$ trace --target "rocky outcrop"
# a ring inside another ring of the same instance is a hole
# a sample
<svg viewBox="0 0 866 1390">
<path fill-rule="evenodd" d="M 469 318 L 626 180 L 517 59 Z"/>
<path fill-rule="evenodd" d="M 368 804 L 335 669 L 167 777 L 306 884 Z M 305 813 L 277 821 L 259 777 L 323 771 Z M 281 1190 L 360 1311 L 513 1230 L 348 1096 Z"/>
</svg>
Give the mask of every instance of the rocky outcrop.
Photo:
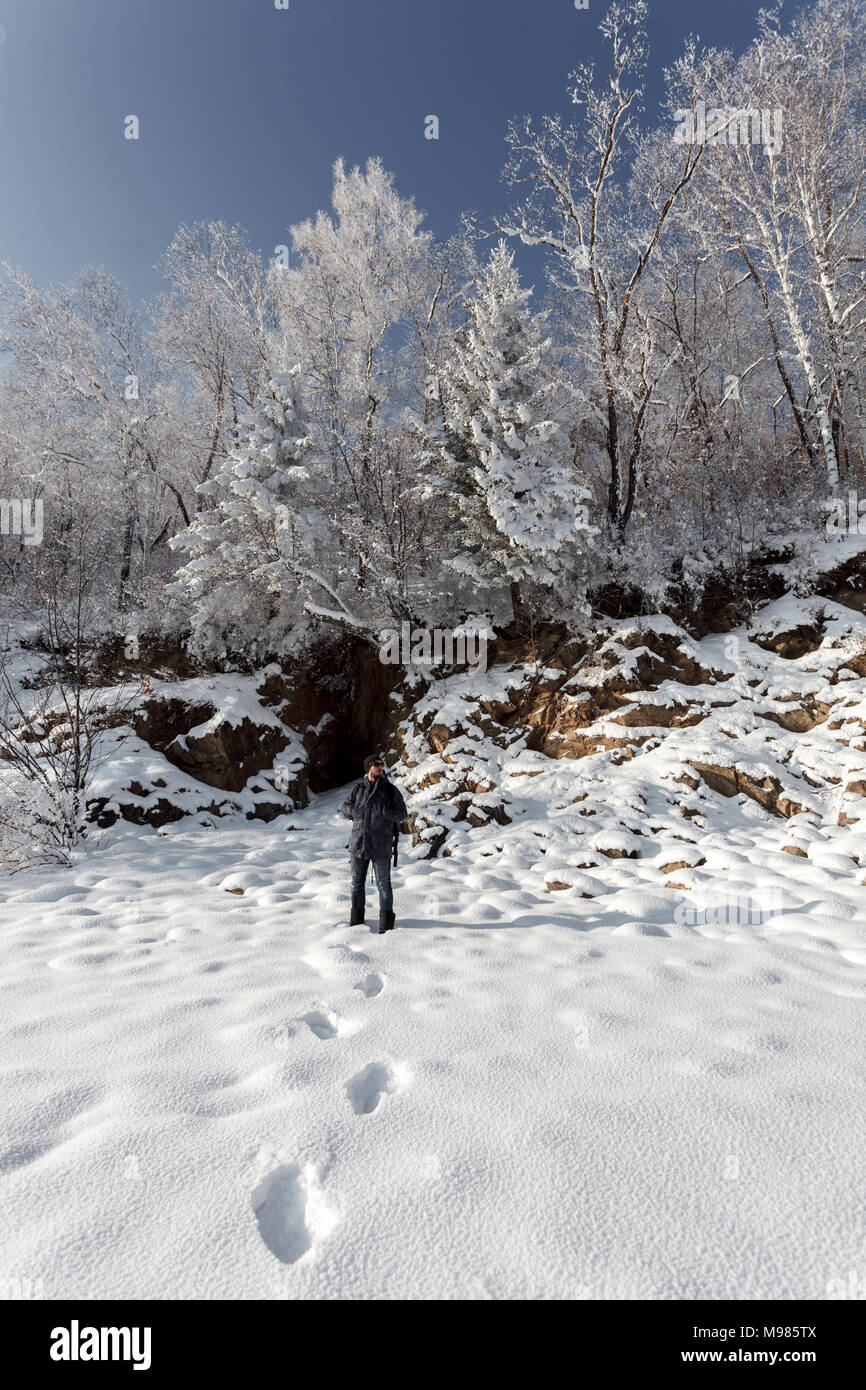
<svg viewBox="0 0 866 1390">
<path fill-rule="evenodd" d="M 803 813 L 806 807 L 795 802 L 783 788 L 777 778 L 768 775 L 760 780 L 734 766 L 722 766 L 692 761 L 692 766 L 708 787 L 726 797 L 746 795 L 772 814 L 788 818 Z"/>
<path fill-rule="evenodd" d="M 808 698 L 789 711 L 757 711 L 759 717 L 770 721 L 791 732 L 799 733 L 808 732 L 827 720 L 832 707 L 829 703 L 816 702 Z"/>
<path fill-rule="evenodd" d="M 94 809 L 102 824 L 115 813 L 141 824 L 159 824 L 192 811 L 211 817 L 241 813 L 269 819 L 306 802 L 308 794 L 351 780 L 369 751 L 384 751 L 410 801 L 413 850 L 422 855 L 452 854 L 471 831 L 507 826 L 528 809 L 537 777 L 561 799 L 562 824 L 583 837 L 580 863 L 643 854 L 638 837 L 703 827 L 714 800 L 745 798 L 769 816 L 787 819 L 830 807 L 841 825 L 856 824 L 866 785 L 866 644 L 856 633 L 861 613 L 842 609 L 829 598 L 787 599 L 762 609 L 736 635 L 698 645 L 685 629 L 662 616 L 606 621 L 591 638 L 549 624 L 533 641 L 512 631 L 493 644 L 486 675 L 462 672 L 437 680 L 380 663 L 376 649 L 348 638 L 312 646 L 294 671 L 272 665 L 256 677 L 205 676 L 157 687 L 135 714 L 134 733 L 173 769 L 169 787 L 137 774 Z M 611 793 L 621 784 L 651 786 L 655 799 L 612 809 Z M 660 860 L 663 874 L 697 866 L 668 848 Z M 592 827 L 623 831 L 625 840 L 593 841 Z M 647 829 L 647 808 L 661 799 L 673 819 L 655 816 Z"/>
<path fill-rule="evenodd" d="M 287 734 L 272 727 L 263 727 L 246 718 L 238 724 L 231 724 L 215 716 L 199 730 L 178 734 L 163 750 L 168 760 L 195 779 L 210 786 L 231 791 L 240 791 L 250 778 L 273 766 L 276 756 L 288 746 L 290 740 Z"/>
<path fill-rule="evenodd" d="M 768 651 L 772 651 L 787 660 L 794 660 L 818 649 L 823 639 L 823 628 L 816 624 L 804 624 L 785 631 L 772 633 L 755 633 L 751 638 L 757 645 Z"/>
<path fill-rule="evenodd" d="M 546 662 L 523 660 L 512 639 L 509 662 L 473 685 L 463 677 L 426 689 L 410 704 L 395 733 L 390 752 L 403 764 L 406 793 L 424 804 L 416 825 L 416 845 L 441 854 L 462 825 L 506 824 L 513 819 L 512 795 L 541 775 L 546 762 L 586 765 L 584 786 L 617 785 L 614 767 L 625 764 L 658 786 L 669 778 L 686 790 L 674 808 L 677 818 L 702 824 L 710 798 L 746 798 L 771 817 L 789 819 L 819 810 L 824 796 L 837 786 L 845 801 L 835 812 L 841 825 L 857 823 L 857 801 L 866 791 L 866 699 L 856 685 L 856 619 L 826 602 L 787 600 L 765 612 L 754 630 L 698 650 L 687 634 L 663 618 L 611 624 L 595 641 L 549 643 Z M 584 791 L 568 799 L 582 804 L 575 814 L 611 824 L 603 802 Z M 849 753 L 864 773 L 840 779 L 833 769 L 841 750 Z M 610 858 L 641 852 L 598 843 L 594 853 Z M 670 854 L 662 862 L 666 873 L 689 865 Z M 627 817 L 621 824 L 634 831 L 640 823 Z"/>
</svg>

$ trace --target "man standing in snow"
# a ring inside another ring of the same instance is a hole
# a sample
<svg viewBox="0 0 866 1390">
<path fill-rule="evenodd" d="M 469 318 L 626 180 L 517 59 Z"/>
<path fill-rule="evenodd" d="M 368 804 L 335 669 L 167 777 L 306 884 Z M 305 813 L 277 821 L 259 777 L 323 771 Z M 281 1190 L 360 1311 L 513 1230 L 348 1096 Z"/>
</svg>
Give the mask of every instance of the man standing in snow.
<svg viewBox="0 0 866 1390">
<path fill-rule="evenodd" d="M 365 921 L 365 878 L 368 865 L 372 859 L 379 893 L 379 934 L 394 927 L 393 897 L 390 878 L 391 856 L 394 845 L 396 826 L 407 818 L 407 808 L 401 793 L 386 777 L 382 756 L 376 755 L 364 759 L 365 778 L 354 787 L 341 808 L 341 814 L 353 823 L 348 846 L 351 860 L 351 926 Z"/>
</svg>

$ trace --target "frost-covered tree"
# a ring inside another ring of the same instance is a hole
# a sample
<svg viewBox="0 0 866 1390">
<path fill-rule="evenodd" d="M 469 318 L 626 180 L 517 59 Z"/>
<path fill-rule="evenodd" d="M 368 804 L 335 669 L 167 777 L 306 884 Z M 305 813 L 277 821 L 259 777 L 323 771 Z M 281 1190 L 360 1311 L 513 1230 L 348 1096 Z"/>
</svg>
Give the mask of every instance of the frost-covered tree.
<svg viewBox="0 0 866 1390">
<path fill-rule="evenodd" d="M 273 266 L 270 281 L 279 312 L 281 340 L 304 365 L 305 393 L 318 448 L 331 467 L 328 512 L 341 538 L 321 575 L 330 587 L 311 594 L 311 604 L 359 629 L 369 617 L 374 627 L 382 616 L 405 617 L 422 594 L 427 545 L 437 546 L 436 517 L 419 505 L 414 443 L 406 412 L 435 416 L 437 403 L 426 389 L 437 375 L 474 270 L 472 227 L 437 247 L 412 199 L 401 196 L 379 158 L 373 158 L 361 169 L 335 162 L 331 209 L 291 228 L 292 258 L 290 267 Z"/>
<path fill-rule="evenodd" d="M 190 429 L 185 451 L 191 491 L 225 460 L 231 448 L 241 416 L 253 408 L 266 385 L 269 373 L 269 340 L 278 327 L 267 270 L 261 256 L 250 248 L 244 231 L 218 220 L 180 226 L 159 264 L 170 288 L 154 309 L 156 349 L 167 366 L 177 372 L 185 382 Z"/>
<path fill-rule="evenodd" d="M 835 452 L 843 466 L 842 450 L 866 465 L 866 393 L 864 389 L 864 254 L 863 221 L 866 210 L 866 117 L 863 94 L 866 89 L 866 12 L 860 0 L 820 0 L 795 17 L 787 33 L 782 32 L 777 13 L 760 17 L 755 51 L 769 54 L 775 105 L 784 110 L 785 128 L 779 170 L 783 182 L 785 210 L 806 253 L 801 271 L 815 306 L 816 339 L 821 338 L 820 357 L 831 381 L 830 410 Z"/>
<path fill-rule="evenodd" d="M 527 307 L 532 291 L 521 286 L 513 258 L 503 240 L 493 250 L 474 294 L 466 303 L 467 321 L 456 340 L 441 380 L 443 426 L 434 436 L 434 453 L 443 467 L 430 486 L 453 513 L 455 551 L 448 564 L 483 589 L 509 585 L 515 618 L 523 607 L 522 588 L 529 584 L 552 588 L 567 574 L 573 575 L 589 526 L 586 488 L 577 482 L 570 467 L 568 439 L 552 411 L 555 384 L 549 379 L 551 340 L 543 337 L 543 320 Z"/>
<path fill-rule="evenodd" d="M 321 582 L 315 572 L 316 555 L 327 534 L 327 522 L 314 500 L 321 487 L 313 466 L 313 444 L 301 396 L 301 372 L 297 367 L 272 374 L 266 394 L 241 423 L 234 448 L 218 473 L 198 487 L 210 506 L 196 515 L 188 529 L 172 539 L 171 545 L 190 555 L 169 592 L 191 621 L 191 651 L 212 658 L 241 653 L 252 660 L 279 651 L 293 623 L 303 615 L 304 580 Z"/>
<path fill-rule="evenodd" d="M 413 310 L 418 314 L 431 291 L 428 257 L 433 235 L 420 229 L 423 216 L 412 200 L 401 197 L 379 159 L 369 159 L 366 168 L 347 171 L 342 160 L 335 161 L 331 215 L 321 210 L 317 216 L 291 228 L 294 262 L 290 268 L 272 270 L 273 291 L 280 305 L 281 329 L 294 355 L 304 363 L 310 409 L 332 468 L 334 514 L 353 504 L 359 481 L 370 466 L 371 443 L 377 418 L 403 403 L 412 388 L 407 382 L 400 350 Z"/>
<path fill-rule="evenodd" d="M 549 248 L 559 285 L 569 293 L 583 322 L 582 354 L 591 365 L 592 375 L 580 406 L 597 421 L 608 470 L 607 513 L 610 529 L 621 544 L 635 507 L 649 407 L 658 371 L 654 341 L 645 312 L 637 312 L 646 296 L 647 272 L 661 244 L 675 208 L 698 168 L 703 149 L 695 140 L 679 146 L 655 134 L 640 138 L 637 121 L 644 90 L 643 73 L 648 53 L 646 0 L 615 0 L 598 27 L 611 47 L 611 67 L 605 84 L 597 83 L 593 63 L 583 62 L 572 75 L 571 101 L 581 108 L 581 120 L 567 124 L 560 116 L 544 117 L 538 125 L 529 117 L 511 123 L 507 140 L 512 151 L 504 173 L 511 185 L 528 184 L 528 194 L 500 228 L 527 244 Z"/>
<path fill-rule="evenodd" d="M 175 481 L 177 452 L 173 421 L 168 421 L 162 369 L 153 352 L 145 313 L 131 304 L 125 288 L 103 269 L 84 269 L 71 285 L 40 288 L 22 271 L 7 265 L 0 286 L 0 350 L 10 353 L 10 388 L 17 402 L 14 412 L 22 427 L 16 444 L 20 456 L 35 448 L 45 497 L 65 511 L 71 495 L 82 493 L 94 543 L 105 541 L 107 551 L 114 554 L 116 604 L 121 613 L 133 609 L 152 571 L 158 568 L 170 529 L 188 518 L 182 493 Z"/>
<path fill-rule="evenodd" d="M 708 129 L 711 115 L 728 119 L 704 138 L 711 151 L 695 184 L 695 224 L 704 229 L 707 242 L 723 236 L 740 257 L 759 292 L 779 374 L 807 454 L 822 466 L 831 491 L 840 488 L 843 471 L 842 449 L 852 459 L 866 460 L 866 408 L 863 384 L 863 224 L 866 172 L 862 91 L 866 72 L 866 14 L 861 0 L 823 0 L 798 15 L 786 33 L 782 28 L 779 8 L 760 12 L 758 37 L 742 55 L 712 51 L 702 62 Z M 678 68 L 688 83 L 694 82 L 694 56 Z"/>
</svg>

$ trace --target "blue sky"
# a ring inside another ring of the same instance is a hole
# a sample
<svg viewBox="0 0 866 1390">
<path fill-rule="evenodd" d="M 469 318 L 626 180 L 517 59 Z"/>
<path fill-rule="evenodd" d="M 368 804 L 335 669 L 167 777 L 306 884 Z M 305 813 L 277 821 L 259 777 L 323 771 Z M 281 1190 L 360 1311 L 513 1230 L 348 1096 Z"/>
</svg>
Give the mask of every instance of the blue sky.
<svg viewBox="0 0 866 1390">
<path fill-rule="evenodd" d="M 454 230 L 461 210 L 474 208 L 486 223 L 510 201 L 499 175 L 507 153 L 504 138 L 509 116 L 567 109 L 566 76 L 583 58 L 602 53 L 597 26 L 606 6 L 596 0 L 580 12 L 571 0 L 289 0 L 289 10 L 276 10 L 273 0 L 0 0 L 0 259 L 10 259 L 39 280 L 65 281 L 84 264 L 102 264 L 127 283 L 136 299 L 161 288 L 155 264 L 179 223 L 217 217 L 246 226 L 253 245 L 270 255 L 289 225 L 328 205 L 333 160 L 342 155 L 350 165 L 379 154 L 440 236 Z M 759 0 L 731 0 L 707 10 L 687 0 L 650 0 L 649 111 L 659 99 L 661 69 L 676 57 L 688 32 L 698 32 L 705 42 L 742 48 L 754 33 Z M 140 140 L 123 139 L 123 121 L 130 113 L 140 117 Z M 431 113 L 440 117 L 440 140 L 424 139 L 424 118 Z"/>
</svg>

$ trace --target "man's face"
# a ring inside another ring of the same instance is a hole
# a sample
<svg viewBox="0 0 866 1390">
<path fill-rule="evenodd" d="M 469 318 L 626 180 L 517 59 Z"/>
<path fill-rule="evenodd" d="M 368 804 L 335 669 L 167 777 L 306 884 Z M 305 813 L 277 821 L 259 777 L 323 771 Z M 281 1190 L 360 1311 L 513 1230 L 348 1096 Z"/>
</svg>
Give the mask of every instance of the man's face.
<svg viewBox="0 0 866 1390">
<path fill-rule="evenodd" d="M 368 772 L 368 777 L 371 781 L 376 780 L 384 774 L 384 765 L 380 760 L 372 764 Z"/>
</svg>

